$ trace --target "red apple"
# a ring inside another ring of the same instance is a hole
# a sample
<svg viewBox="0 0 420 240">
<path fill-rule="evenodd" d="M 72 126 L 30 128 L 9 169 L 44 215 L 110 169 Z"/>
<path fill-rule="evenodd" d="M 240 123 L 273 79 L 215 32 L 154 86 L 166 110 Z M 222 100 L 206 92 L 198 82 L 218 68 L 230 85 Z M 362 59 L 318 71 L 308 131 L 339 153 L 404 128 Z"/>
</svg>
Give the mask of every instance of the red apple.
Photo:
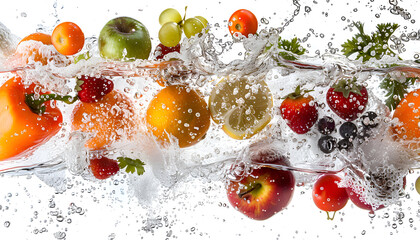
<svg viewBox="0 0 420 240">
<path fill-rule="evenodd" d="M 369 204 L 367 204 L 364 198 L 360 195 L 354 192 L 353 188 L 349 187 L 347 187 L 346 190 L 349 197 L 353 204 L 362 209 L 368 210 L 372 212 L 374 211 L 373 207 Z M 405 190 L 406 184 L 406 176 L 404 176 L 403 179 L 403 187 Z M 383 205 L 379 205 L 375 210 L 375 211 L 381 209 L 386 207 Z M 364 189 L 363 190 L 364 192 Z"/>
<path fill-rule="evenodd" d="M 359 194 L 355 193 L 351 187 L 347 187 L 346 189 L 348 196 L 353 203 L 353 204 L 362 209 L 373 211 L 373 209 L 372 205 L 366 203 L 366 202 L 363 197 L 362 198 Z M 383 204 L 374 209 L 377 210 L 384 208 Z"/>
<path fill-rule="evenodd" d="M 269 218 L 286 207 L 289 203 L 293 195 L 295 183 L 295 179 L 292 172 L 262 166 L 262 167 L 252 169 L 248 175 L 240 176 L 243 174 L 238 174 L 235 180 L 230 180 L 227 187 L 227 191 L 228 199 L 232 206 L 239 211 L 249 217 L 256 220 L 264 220 Z M 269 157 L 271 163 L 275 163 L 284 164 L 285 157 L 276 154 Z M 258 159 L 254 156 L 251 160 L 261 162 L 266 162 L 268 155 L 262 153 L 260 159 Z"/>
</svg>

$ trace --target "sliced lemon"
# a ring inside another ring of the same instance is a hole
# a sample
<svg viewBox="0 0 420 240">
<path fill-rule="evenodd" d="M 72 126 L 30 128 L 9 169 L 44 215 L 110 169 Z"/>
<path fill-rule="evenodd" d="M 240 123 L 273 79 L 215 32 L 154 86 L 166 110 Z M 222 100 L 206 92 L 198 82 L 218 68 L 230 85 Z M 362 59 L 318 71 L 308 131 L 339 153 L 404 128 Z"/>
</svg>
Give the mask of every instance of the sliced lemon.
<svg viewBox="0 0 420 240">
<path fill-rule="evenodd" d="M 213 89 L 209 99 L 209 106 L 212 118 L 218 124 L 223 124 L 222 128 L 226 133 L 226 134 L 235 139 L 248 139 L 262 130 L 271 120 L 271 112 L 273 105 L 272 95 L 265 81 L 261 80 L 251 80 L 245 77 L 238 78 L 232 77 L 228 77 L 221 80 Z"/>
</svg>

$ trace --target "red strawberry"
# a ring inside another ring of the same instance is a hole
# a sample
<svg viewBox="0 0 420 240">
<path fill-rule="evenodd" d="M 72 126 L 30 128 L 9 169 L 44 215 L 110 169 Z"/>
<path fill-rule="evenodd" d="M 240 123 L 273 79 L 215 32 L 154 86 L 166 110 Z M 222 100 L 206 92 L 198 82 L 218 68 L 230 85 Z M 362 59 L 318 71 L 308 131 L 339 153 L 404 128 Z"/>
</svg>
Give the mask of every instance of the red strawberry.
<svg viewBox="0 0 420 240">
<path fill-rule="evenodd" d="M 355 120 L 365 109 L 368 101 L 368 93 L 366 87 L 356 84 L 356 80 L 355 78 L 352 80 L 346 80 L 344 79 L 337 82 L 333 87 L 328 90 L 326 97 L 327 103 L 331 110 L 344 120 L 349 121 Z"/>
<path fill-rule="evenodd" d="M 119 165 L 117 161 L 104 157 L 101 156 L 97 158 L 90 159 L 90 164 L 89 166 L 94 176 L 98 179 L 105 179 L 111 176 L 116 174 L 119 170 Z"/>
<path fill-rule="evenodd" d="M 180 44 L 179 44 L 174 47 L 167 47 L 162 44 L 159 44 L 156 48 L 154 54 L 156 60 L 163 59 L 163 57 L 169 53 L 173 52 L 177 52 L 180 53 Z"/>
<path fill-rule="evenodd" d="M 87 76 L 83 75 L 79 80 L 78 78 L 76 89 L 78 92 L 78 96 L 81 101 L 87 103 L 97 102 L 104 96 L 113 90 L 114 86 L 113 82 L 111 80 L 101 77 L 99 78 Z"/>
<path fill-rule="evenodd" d="M 316 122 L 318 118 L 318 114 L 317 105 L 313 97 L 307 94 L 308 91 L 301 91 L 300 86 L 298 86 L 294 93 L 287 95 L 285 100 L 281 103 L 280 110 L 282 116 L 286 121 L 287 125 L 295 132 L 299 134 L 307 133 Z"/>
</svg>

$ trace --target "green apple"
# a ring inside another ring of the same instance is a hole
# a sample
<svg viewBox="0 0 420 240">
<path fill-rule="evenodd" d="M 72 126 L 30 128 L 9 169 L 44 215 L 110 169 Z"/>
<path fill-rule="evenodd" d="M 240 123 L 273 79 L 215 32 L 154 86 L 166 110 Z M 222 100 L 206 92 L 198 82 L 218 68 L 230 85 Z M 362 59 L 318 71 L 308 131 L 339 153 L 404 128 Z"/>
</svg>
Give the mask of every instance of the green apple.
<svg viewBox="0 0 420 240">
<path fill-rule="evenodd" d="M 147 59 L 149 57 L 151 50 L 151 40 L 147 29 L 141 22 L 129 17 L 119 17 L 108 21 L 101 31 L 99 36 L 98 43 L 100 54 L 103 58 L 117 60 Z"/>
</svg>

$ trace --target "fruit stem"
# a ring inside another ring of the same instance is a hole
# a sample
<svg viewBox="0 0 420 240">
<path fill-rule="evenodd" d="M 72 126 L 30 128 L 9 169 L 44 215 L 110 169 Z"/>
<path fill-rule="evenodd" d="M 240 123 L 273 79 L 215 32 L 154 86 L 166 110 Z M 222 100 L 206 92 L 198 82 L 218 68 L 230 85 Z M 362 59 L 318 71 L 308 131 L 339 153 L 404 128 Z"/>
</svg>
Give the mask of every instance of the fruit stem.
<svg viewBox="0 0 420 240">
<path fill-rule="evenodd" d="M 183 27 L 183 23 L 185 22 L 187 10 L 188 6 L 185 6 L 185 10 L 183 19 L 177 24 L 182 27 Z"/>
<path fill-rule="evenodd" d="M 333 220 L 335 216 L 336 212 L 337 211 L 334 211 L 332 216 L 331 218 L 328 211 L 326 211 L 327 215 L 327 220 Z"/>
<path fill-rule="evenodd" d="M 33 112 L 37 114 L 42 114 L 45 112 L 46 108 L 43 104 L 47 101 L 54 100 L 56 100 L 64 102 L 68 104 L 72 104 L 78 100 L 78 97 L 73 97 L 68 95 L 64 96 L 63 96 L 56 94 L 43 94 L 41 95 L 37 98 L 34 97 L 34 93 L 30 94 L 26 94 L 25 97 L 25 102 L 31 110 Z"/>
<path fill-rule="evenodd" d="M 295 91 L 287 95 L 282 99 L 286 99 L 288 98 L 292 99 L 297 99 L 303 96 L 305 94 L 313 91 L 315 90 L 302 90 L 300 85 L 298 85 L 295 89 Z"/>
<path fill-rule="evenodd" d="M 262 187 L 262 184 L 258 183 L 254 185 L 249 189 L 243 192 L 238 193 L 238 196 L 241 198 L 243 198 L 243 196 L 249 193 Z"/>
</svg>

